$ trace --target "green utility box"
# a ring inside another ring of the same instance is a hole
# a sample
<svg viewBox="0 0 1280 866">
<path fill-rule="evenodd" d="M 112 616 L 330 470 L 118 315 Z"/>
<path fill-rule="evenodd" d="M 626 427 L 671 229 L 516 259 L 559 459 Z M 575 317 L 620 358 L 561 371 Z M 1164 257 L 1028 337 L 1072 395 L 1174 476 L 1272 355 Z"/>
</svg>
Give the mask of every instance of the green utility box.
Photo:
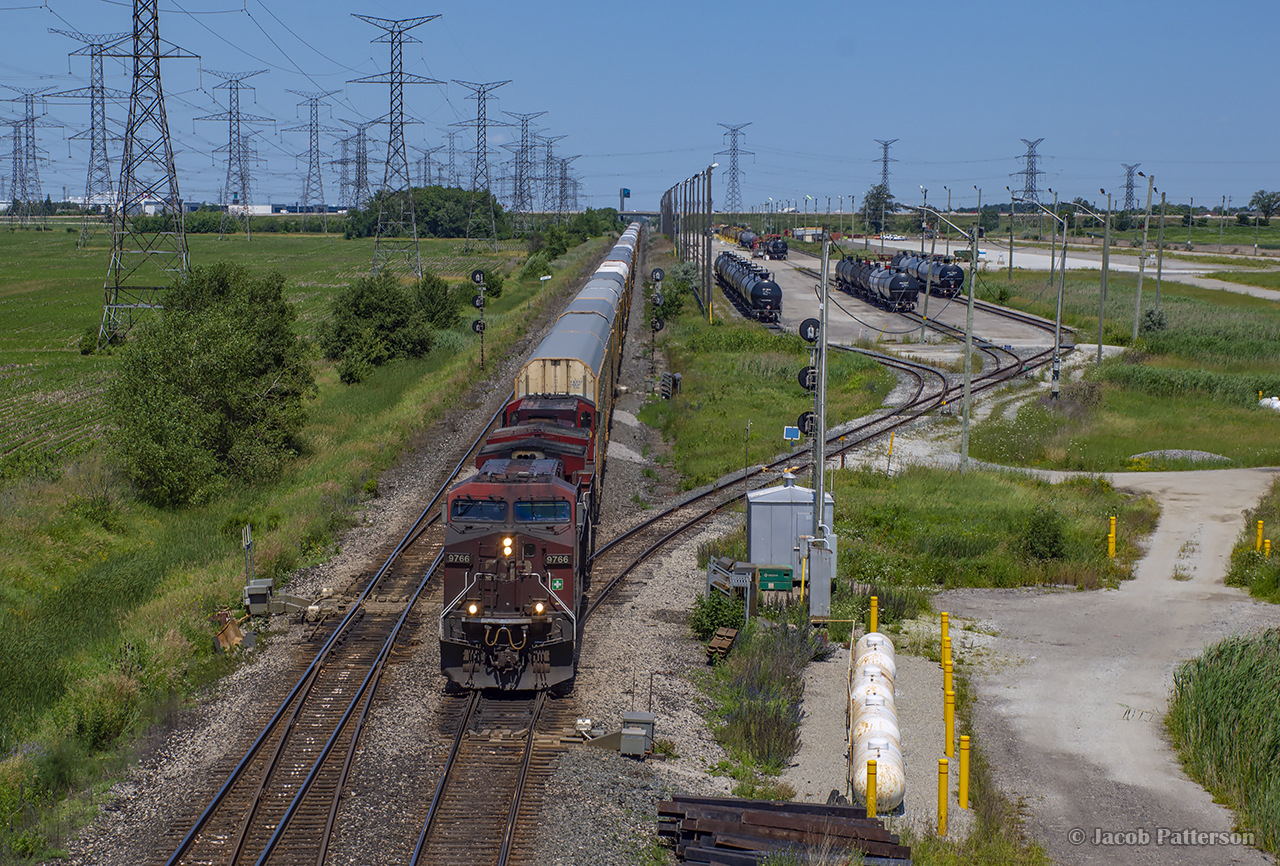
<svg viewBox="0 0 1280 866">
<path fill-rule="evenodd" d="M 757 568 L 758 578 L 758 587 L 760 591 L 781 591 L 788 592 L 792 591 L 794 584 L 793 571 L 790 566 L 762 565 Z"/>
</svg>

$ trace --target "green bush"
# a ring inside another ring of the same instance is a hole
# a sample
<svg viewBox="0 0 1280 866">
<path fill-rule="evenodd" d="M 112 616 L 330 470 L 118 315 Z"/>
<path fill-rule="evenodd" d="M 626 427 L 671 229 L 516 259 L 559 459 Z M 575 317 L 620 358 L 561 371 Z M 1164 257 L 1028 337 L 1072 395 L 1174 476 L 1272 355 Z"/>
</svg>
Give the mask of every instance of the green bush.
<svg viewBox="0 0 1280 866">
<path fill-rule="evenodd" d="M 320 340 L 325 356 L 332 360 L 341 360 L 354 346 L 358 357 L 351 363 L 357 367 L 364 364 L 377 366 L 392 358 L 421 357 L 429 352 L 431 344 L 431 326 L 427 315 L 390 270 L 384 270 L 378 274 L 361 277 L 333 298 L 330 320 L 322 328 Z"/>
<path fill-rule="evenodd" d="M 415 289 L 416 301 L 431 327 L 440 330 L 448 330 L 458 326 L 460 321 L 461 301 L 457 294 L 453 293 L 445 280 L 425 270 Z"/>
<path fill-rule="evenodd" d="M 539 251 L 530 255 L 519 274 L 519 278 L 523 280 L 536 279 L 552 273 L 549 259 L 545 251 Z"/>
<path fill-rule="evenodd" d="M 1066 552 L 1066 537 L 1064 519 L 1057 509 L 1047 504 L 1042 504 L 1035 507 L 1024 521 L 1020 531 L 1019 546 L 1022 553 L 1029 558 L 1042 561 L 1063 559 Z"/>
<path fill-rule="evenodd" d="M 700 640 L 707 641 L 722 627 L 742 629 L 745 619 L 745 606 L 742 597 L 732 598 L 718 592 L 714 592 L 708 597 L 700 596 L 696 598 L 689 619 L 690 627 Z"/>
<path fill-rule="evenodd" d="M 109 404 L 114 408 L 121 435 L 115 444 L 124 470 L 146 500 L 162 506 L 179 506 L 209 499 L 231 478 L 252 479 L 272 476 L 296 450 L 294 439 L 307 419 L 302 399 L 315 391 L 307 345 L 293 336 L 294 309 L 284 296 L 284 277 L 277 272 L 256 279 L 241 265 L 222 264 L 193 268 L 187 279 L 166 293 L 164 316 L 145 321 L 122 351 L 117 379 L 110 387 Z"/>
</svg>

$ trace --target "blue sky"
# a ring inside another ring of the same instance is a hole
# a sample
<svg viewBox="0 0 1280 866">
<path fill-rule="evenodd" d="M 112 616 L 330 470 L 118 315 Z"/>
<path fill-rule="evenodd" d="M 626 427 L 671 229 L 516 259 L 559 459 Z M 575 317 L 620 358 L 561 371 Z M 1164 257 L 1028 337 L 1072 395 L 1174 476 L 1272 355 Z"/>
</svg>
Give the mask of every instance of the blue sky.
<svg viewBox="0 0 1280 866">
<path fill-rule="evenodd" d="M 616 206 L 621 185 L 632 189 L 632 206 L 652 209 L 669 186 L 719 160 L 714 198 L 723 202 L 726 140 L 718 123 L 746 123 L 740 192 L 745 206 L 811 195 L 836 210 L 840 195 L 860 197 L 880 176 L 878 139 L 895 139 L 890 185 L 897 198 L 915 203 L 926 186 L 932 201 L 972 206 L 979 185 L 986 201 L 1007 201 L 1006 185 L 1019 189 L 1023 139 L 1042 139 L 1039 187 L 1098 201 L 1100 186 L 1123 195 L 1124 163 L 1140 163 L 1172 201 L 1215 205 L 1228 193 L 1238 205 L 1259 188 L 1280 188 L 1274 47 L 1280 34 L 1280 5 L 1273 0 L 1231 0 L 1218 4 L 1144 0 L 1061 3 L 973 0 L 969 2 L 652 3 L 504 2 L 441 4 L 387 0 L 161 0 L 161 36 L 202 57 L 163 64 L 167 108 L 184 199 L 217 201 L 226 169 L 210 152 L 226 142 L 226 125 L 193 118 L 225 111 L 225 97 L 203 68 L 234 72 L 268 69 L 242 99 L 242 111 L 277 118 L 278 124 L 261 124 L 253 201 L 293 202 L 302 189 L 307 135 L 279 131 L 306 121 L 288 90 L 338 90 L 321 122 L 375 118 L 387 112 L 387 86 L 345 82 L 389 68 L 389 46 L 372 42 L 381 32 L 351 16 L 352 11 L 383 18 L 442 15 L 412 32 L 422 43 L 405 46 L 405 70 L 451 83 L 406 87 L 406 111 L 424 123 L 406 127 L 410 145 L 433 146 L 445 141 L 441 129 L 474 116 L 475 104 L 453 78 L 480 82 L 508 79 L 488 113 L 547 111 L 537 122 L 549 135 L 565 135 L 556 153 L 575 156 L 587 205 Z M 8 36 L 0 60 L 0 85 L 67 89 L 88 84 L 88 58 L 66 56 L 81 45 L 48 27 L 103 34 L 131 28 L 131 4 L 124 0 L 0 0 L 0 20 Z M 40 130 L 42 187 L 55 198 L 83 193 L 88 145 L 63 140 L 88 125 L 87 104 L 48 100 L 48 117 L 67 126 Z M 106 84 L 128 91 L 131 73 L 122 60 L 108 60 Z M 338 202 L 338 169 L 326 167 L 323 184 L 329 203 Z M 512 139 L 510 130 L 493 129 L 490 146 Z M 7 139 L 0 157 L 0 176 L 10 174 Z M 107 114 L 123 122 L 128 106 L 117 102 Z M 18 114 L 19 103 L 0 106 L 0 118 Z M 338 156 L 334 137 L 324 138 L 329 159 Z"/>
</svg>

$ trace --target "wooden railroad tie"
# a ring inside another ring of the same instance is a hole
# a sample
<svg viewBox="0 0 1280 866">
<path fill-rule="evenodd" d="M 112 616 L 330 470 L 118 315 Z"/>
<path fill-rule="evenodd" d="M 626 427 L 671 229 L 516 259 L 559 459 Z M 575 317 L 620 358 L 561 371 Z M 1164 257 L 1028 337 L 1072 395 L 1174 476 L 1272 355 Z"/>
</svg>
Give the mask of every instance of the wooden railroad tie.
<svg viewBox="0 0 1280 866">
<path fill-rule="evenodd" d="M 723 864 L 727 866 L 757 866 L 771 853 L 801 847 L 831 851 L 853 849 L 861 850 L 865 863 L 892 866 L 910 863 L 911 851 L 876 818 L 867 818 L 864 808 L 854 806 L 705 797 L 676 797 L 659 804 L 658 835 L 676 839 L 676 854 L 683 862 Z"/>
<path fill-rule="evenodd" d="M 722 660 L 727 656 L 738 634 L 738 630 L 726 627 L 719 627 L 707 647 L 708 663 L 712 663 L 718 659 Z"/>
</svg>

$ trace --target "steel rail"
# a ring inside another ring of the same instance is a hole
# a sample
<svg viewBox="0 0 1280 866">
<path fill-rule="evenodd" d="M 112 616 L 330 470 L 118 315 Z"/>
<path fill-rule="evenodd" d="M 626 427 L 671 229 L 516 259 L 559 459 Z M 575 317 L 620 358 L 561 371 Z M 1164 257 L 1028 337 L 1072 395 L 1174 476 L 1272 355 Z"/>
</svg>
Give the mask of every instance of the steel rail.
<svg viewBox="0 0 1280 866">
<path fill-rule="evenodd" d="M 316 654 L 300 678 L 220 788 L 166 862 L 166 866 L 177 866 L 230 791 L 243 775 L 268 737 L 272 734 L 293 703 L 303 694 L 308 683 L 314 681 L 315 675 L 324 664 L 338 639 L 348 630 L 365 601 L 390 568 L 409 546 L 415 542 L 433 521 L 428 521 L 428 517 L 483 438 L 482 432 L 448 476 L 446 481 L 435 494 L 411 526 Z M 488 430 L 501 414 L 510 397 L 508 397 L 490 419 L 484 430 Z"/>
<path fill-rule="evenodd" d="M 481 690 L 473 690 L 444 764 L 444 768 L 437 783 L 427 814 L 410 862 L 410 866 L 416 866 L 419 862 L 432 827 L 438 813 L 449 777 L 449 771 L 454 764 L 462 742 L 473 717 L 481 696 Z"/>
<path fill-rule="evenodd" d="M 525 747 L 506 826 L 504 830 L 503 841 L 496 866 L 506 866 L 513 842 L 518 816 L 535 742 L 535 730 L 545 705 L 547 694 L 545 690 L 539 691 L 528 729 Z"/>
<path fill-rule="evenodd" d="M 338 740 L 364 694 L 368 689 L 370 700 L 392 648 L 412 609 L 423 592 L 444 555 L 442 550 L 427 570 L 414 593 L 409 600 L 374 662 L 315 761 L 257 860 L 254 866 L 263 866 L 280 841 Z M 353 737 L 352 750 L 355 745 Z"/>
</svg>

